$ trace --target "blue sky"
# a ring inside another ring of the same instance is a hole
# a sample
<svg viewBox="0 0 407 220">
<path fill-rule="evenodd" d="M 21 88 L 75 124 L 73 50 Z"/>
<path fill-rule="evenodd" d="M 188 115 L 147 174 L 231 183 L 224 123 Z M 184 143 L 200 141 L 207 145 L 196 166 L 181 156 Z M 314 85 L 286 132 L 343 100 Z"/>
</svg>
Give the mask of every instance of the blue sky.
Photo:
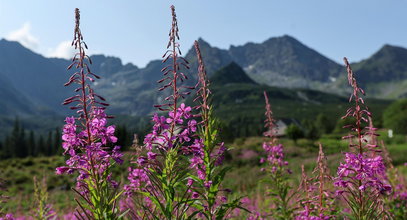
<svg viewBox="0 0 407 220">
<path fill-rule="evenodd" d="M 46 56 L 68 57 L 71 52 L 68 46 L 73 36 L 74 16 L 74 7 L 80 8 L 82 13 L 81 28 L 91 53 L 101 53 L 121 57 L 124 63 L 131 62 L 141 67 L 151 60 L 159 58 L 165 49 L 170 22 L 171 22 L 169 5 L 174 4 L 178 15 L 182 48 L 185 53 L 192 45 L 194 40 L 201 37 L 216 47 L 227 48 L 231 45 L 241 45 L 247 42 L 261 42 L 271 37 L 287 34 L 292 36 L 326 56 L 338 62 L 346 55 L 351 61 L 358 61 L 368 57 L 386 43 L 407 48 L 407 0 L 306 0 L 180 0 L 175 1 L 153 0 L 46 0 L 0 0 L 0 37 L 19 41 L 33 50 Z"/>
</svg>

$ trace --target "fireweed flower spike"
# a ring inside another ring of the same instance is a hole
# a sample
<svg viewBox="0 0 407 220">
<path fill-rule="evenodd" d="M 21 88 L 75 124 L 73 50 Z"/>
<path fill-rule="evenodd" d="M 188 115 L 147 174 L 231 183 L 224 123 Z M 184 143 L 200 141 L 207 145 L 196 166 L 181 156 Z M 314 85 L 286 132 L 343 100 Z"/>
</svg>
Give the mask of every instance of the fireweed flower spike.
<svg viewBox="0 0 407 220">
<path fill-rule="evenodd" d="M 301 166 L 302 175 L 301 176 L 301 181 L 298 190 L 302 192 L 302 198 L 300 199 L 300 203 L 303 208 L 303 210 L 299 210 L 298 215 L 297 213 L 296 219 L 308 219 L 311 214 L 312 211 L 314 211 L 312 205 L 311 192 L 312 194 L 313 187 L 311 186 L 310 179 L 306 174 L 303 163 Z"/>
<path fill-rule="evenodd" d="M 299 220 L 318 219 L 322 220 L 327 219 L 334 219 L 336 212 L 334 205 L 335 198 L 334 193 L 328 190 L 330 188 L 327 184 L 332 184 L 332 178 L 329 173 L 329 170 L 327 164 L 327 160 L 322 148 L 321 143 L 319 146 L 319 152 L 317 160 L 317 165 L 312 173 L 314 177 L 308 177 L 305 172 L 303 164 L 302 167 L 302 180 L 299 189 L 300 194 L 302 194 L 299 200 L 299 202 L 303 208 L 297 212 L 296 219 Z"/>
<path fill-rule="evenodd" d="M 63 105 L 74 104 L 71 109 L 76 110 L 78 117 L 66 117 L 62 138 L 63 142 L 64 154 L 71 156 L 66 162 L 67 166 L 56 168 L 56 174 L 67 174 L 78 173 L 75 192 L 77 192 L 81 200 L 75 199 L 80 207 L 75 214 L 78 219 L 115 219 L 119 218 L 116 206 L 116 202 L 121 193 L 118 190 L 118 183 L 113 180 L 109 169 L 116 163 L 122 163 L 120 147 L 113 144 L 117 142 L 117 138 L 114 136 L 115 126 L 107 126 L 107 116 L 104 111 L 107 104 L 104 98 L 96 94 L 91 87 L 91 82 L 100 77 L 91 72 L 89 65 L 93 63 L 90 58 L 86 53 L 87 45 L 83 40 L 83 36 L 80 29 L 80 14 L 79 9 L 75 9 L 75 14 L 76 22 L 74 32 L 74 37 L 72 44 L 77 51 L 68 70 L 74 68 L 75 72 L 64 86 L 75 84 L 80 85 L 75 90 L 78 94 L 66 99 Z"/>
<path fill-rule="evenodd" d="M 269 188 L 269 192 L 273 195 L 271 199 L 272 199 L 273 205 L 276 209 L 272 214 L 273 217 L 277 219 L 292 219 L 293 217 L 294 207 L 292 207 L 291 200 L 295 194 L 292 190 L 288 182 L 288 176 L 292 172 L 286 167 L 288 164 L 288 162 L 284 160 L 283 145 L 278 143 L 275 133 L 276 125 L 275 125 L 268 97 L 265 91 L 264 93 L 266 105 L 266 115 L 265 126 L 268 130 L 263 135 L 271 140 L 263 142 L 263 148 L 267 154 L 267 158 L 261 158 L 260 163 L 266 163 L 266 167 L 261 169 L 269 174 L 264 181 Z"/>
<path fill-rule="evenodd" d="M 345 57 L 344 61 L 347 68 L 348 76 L 348 81 L 353 89 L 349 102 L 354 101 L 354 106 L 349 108 L 343 118 L 351 117 L 355 118 L 355 124 L 344 126 L 351 129 L 351 134 L 342 139 L 350 139 L 350 149 L 354 152 L 345 152 L 345 161 L 341 163 L 338 169 L 334 184 L 340 189 L 336 191 L 348 204 L 353 216 L 357 219 L 382 219 L 387 218 L 387 213 L 380 209 L 383 204 L 383 197 L 391 191 L 391 187 L 387 182 L 386 168 L 383 159 L 380 155 L 376 155 L 377 149 L 377 145 L 368 142 L 367 137 L 374 135 L 376 129 L 369 126 L 363 127 L 363 124 L 368 124 L 368 117 L 371 117 L 371 113 L 368 110 L 361 95 L 364 95 L 364 91 L 359 87 L 349 63 Z"/>
<path fill-rule="evenodd" d="M 278 140 L 276 136 L 276 132 L 275 132 L 277 128 L 277 124 L 275 122 L 269 101 L 268 97 L 266 92 L 264 90 L 265 104 L 266 102 L 265 109 L 266 109 L 265 114 L 266 119 L 265 119 L 264 123 L 265 123 L 264 127 L 267 129 L 264 133 L 263 135 L 270 138 L 272 144 L 276 144 Z"/>
<path fill-rule="evenodd" d="M 52 205 L 48 203 L 48 195 L 47 188 L 46 179 L 44 176 L 41 182 L 37 180 L 36 176 L 34 176 L 33 180 L 34 184 L 34 188 L 35 208 L 34 214 L 35 212 L 35 219 L 42 220 L 52 220 L 57 219 L 56 213 L 53 209 Z"/>
<path fill-rule="evenodd" d="M 228 168 L 220 168 L 224 158 L 224 154 L 226 150 L 224 143 L 219 140 L 219 125 L 218 121 L 213 115 L 213 111 L 210 99 L 211 92 L 209 88 L 210 83 L 207 77 L 202 55 L 197 40 L 194 45 L 197 56 L 198 64 L 198 79 L 196 97 L 194 101 L 200 103 L 194 108 L 200 111 L 201 121 L 198 126 L 198 132 L 199 138 L 195 139 L 195 143 L 191 146 L 192 156 L 190 160 L 190 167 L 195 170 L 196 175 L 191 177 L 191 189 L 200 200 L 195 206 L 196 212 L 201 218 L 210 219 L 223 219 L 236 208 L 240 208 L 240 198 L 229 202 L 227 198 L 227 191 L 220 188 Z"/>
<path fill-rule="evenodd" d="M 164 113 L 161 115 L 155 114 L 152 119 L 154 123 L 152 132 L 146 135 L 144 141 L 145 155 L 137 155 L 137 157 L 133 162 L 135 166 L 129 168 L 129 184 L 125 186 L 126 194 L 134 199 L 134 207 L 139 207 L 139 209 L 132 209 L 131 213 L 133 217 L 151 219 L 181 219 L 185 218 L 191 205 L 195 200 L 196 195 L 191 192 L 192 184 L 187 176 L 191 169 L 187 160 L 184 154 L 190 154 L 193 148 L 198 148 L 202 145 L 195 138 L 197 122 L 193 119 L 192 108 L 179 101 L 191 92 L 187 91 L 192 88 L 181 85 L 182 82 L 187 79 L 186 75 L 181 71 L 181 67 L 189 69 L 188 63 L 185 59 L 181 57 L 180 45 L 177 41 L 179 38 L 177 17 L 175 11 L 175 7 L 171 5 L 172 19 L 172 23 L 169 35 L 169 40 L 166 51 L 163 56 L 164 67 L 162 71 L 164 78 L 157 82 L 162 85 L 159 91 L 170 93 L 165 99 L 165 103 L 154 106 Z"/>
</svg>

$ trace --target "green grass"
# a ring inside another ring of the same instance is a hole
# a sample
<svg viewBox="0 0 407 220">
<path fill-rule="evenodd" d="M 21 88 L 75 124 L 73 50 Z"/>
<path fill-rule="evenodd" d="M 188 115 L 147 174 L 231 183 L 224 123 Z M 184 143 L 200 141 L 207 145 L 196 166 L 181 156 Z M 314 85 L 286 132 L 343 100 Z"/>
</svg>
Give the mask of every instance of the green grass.
<svg viewBox="0 0 407 220">
<path fill-rule="evenodd" d="M 331 175 L 335 174 L 340 162 L 343 160 L 343 152 L 348 151 L 348 142 L 340 139 L 340 135 L 324 135 L 321 139 L 314 141 L 303 139 L 298 140 L 295 145 L 293 141 L 286 139 L 279 140 L 284 146 L 284 150 L 286 159 L 289 163 L 289 167 L 293 172 L 292 178 L 295 185 L 299 183 L 301 174 L 301 165 L 303 164 L 308 174 L 312 172 L 316 165 L 316 161 L 318 154 L 318 144 L 321 143 L 328 160 L 328 165 L 330 169 Z M 229 180 L 226 181 L 233 190 L 243 193 L 248 193 L 243 190 L 253 190 L 256 183 L 265 175 L 258 170 L 263 166 L 259 163 L 259 159 L 266 156 L 263 151 L 262 147 L 262 143 L 265 139 L 261 137 L 252 137 L 236 139 L 234 143 L 231 145 L 233 149 L 229 152 L 232 158 L 228 162 L 234 169 L 228 174 Z M 405 176 L 407 173 L 407 168 L 403 165 L 407 160 L 404 155 L 407 155 L 407 142 L 400 144 L 392 144 L 386 145 L 395 166 L 399 167 L 399 169 Z M 243 152 L 251 150 L 259 154 L 249 159 L 239 159 Z M 378 140 L 385 139 L 383 134 Z"/>
<path fill-rule="evenodd" d="M 46 175 L 50 199 L 50 203 L 52 203 L 57 211 L 64 212 L 68 210 L 72 210 L 75 206 L 73 199 L 74 195 L 70 188 L 74 186 L 74 176 L 63 175 L 59 176 L 55 175 L 55 168 L 64 164 L 64 157 L 60 156 L 54 156 L 50 157 L 27 158 L 21 159 L 11 159 L 0 161 L 0 178 L 7 180 L 8 193 L 6 193 L 10 198 L 6 205 L 7 210 L 14 213 L 29 213 L 33 208 L 33 176 L 41 177 Z M 262 144 L 265 139 L 262 137 L 250 137 L 246 138 L 238 138 L 229 146 L 231 149 L 226 156 L 225 165 L 233 168 L 227 175 L 224 183 L 224 187 L 232 190 L 234 193 L 233 197 L 240 196 L 251 195 L 261 196 L 263 192 L 260 181 L 265 174 L 259 170 L 263 165 L 259 163 L 260 158 L 266 156 L 262 148 Z M 289 163 L 289 167 L 292 171 L 292 183 L 294 186 L 299 183 L 301 174 L 301 164 L 304 164 L 306 170 L 310 175 L 316 164 L 316 160 L 318 152 L 318 143 L 322 143 L 326 154 L 328 158 L 328 162 L 331 174 L 334 175 L 339 164 L 343 157 L 342 152 L 347 151 L 347 143 L 339 139 L 341 135 L 325 135 L 316 141 L 301 139 L 295 143 L 292 141 L 284 138 L 280 140 L 284 147 L 286 159 Z M 407 175 L 407 169 L 403 164 L 406 162 L 405 155 L 407 155 L 407 142 L 397 143 L 403 138 L 399 138 L 398 142 L 393 139 L 387 146 L 394 163 L 404 175 Z M 127 153 L 125 157 L 126 163 L 122 166 L 117 166 L 113 171 L 115 177 L 123 183 L 126 183 L 127 171 L 129 164 L 130 153 Z M 380 132 L 381 136 L 380 139 L 387 139 L 384 132 Z"/>
</svg>

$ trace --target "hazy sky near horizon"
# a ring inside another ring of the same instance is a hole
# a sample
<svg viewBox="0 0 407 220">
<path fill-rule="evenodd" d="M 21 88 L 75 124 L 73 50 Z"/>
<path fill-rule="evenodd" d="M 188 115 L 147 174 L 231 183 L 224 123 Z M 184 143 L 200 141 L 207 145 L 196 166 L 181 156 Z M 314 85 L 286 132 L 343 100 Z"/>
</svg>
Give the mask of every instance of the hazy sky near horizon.
<svg viewBox="0 0 407 220">
<path fill-rule="evenodd" d="M 103 54 L 120 57 L 124 63 L 131 62 L 142 68 L 151 60 L 160 58 L 165 49 L 171 22 L 170 5 L 175 4 L 179 24 L 181 48 L 185 54 L 192 45 L 194 40 L 201 37 L 213 46 L 226 49 L 231 45 L 242 45 L 248 42 L 260 43 L 272 37 L 288 34 L 333 60 L 341 62 L 343 56 L 347 56 L 352 61 L 358 61 L 371 55 L 385 44 L 407 47 L 407 0 L 343 0 L 339 1 L 319 0 L 213 0 L 174 0 L 170 1 L 154 0 L 118 0 L 114 1 L 102 0 L 12 0 L 0 0 L 0 37 L 17 41 L 34 51 L 48 57 L 69 57 L 73 51 L 69 46 L 73 36 L 74 18 L 74 7 L 81 9 L 81 30 L 92 54 Z"/>
</svg>

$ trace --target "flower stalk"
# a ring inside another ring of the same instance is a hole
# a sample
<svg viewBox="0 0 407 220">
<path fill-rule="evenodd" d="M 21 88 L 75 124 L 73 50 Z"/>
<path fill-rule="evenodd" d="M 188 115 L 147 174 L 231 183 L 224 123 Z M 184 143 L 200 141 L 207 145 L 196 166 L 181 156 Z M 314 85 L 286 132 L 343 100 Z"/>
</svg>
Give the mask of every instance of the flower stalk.
<svg viewBox="0 0 407 220">
<path fill-rule="evenodd" d="M 334 206 L 335 198 L 334 194 L 329 190 L 329 185 L 333 179 L 329 172 L 329 169 L 327 165 L 327 159 L 323 151 L 322 145 L 320 143 L 319 147 L 319 151 L 317 161 L 317 165 L 312 173 L 313 175 L 312 177 L 308 177 L 305 172 L 304 165 L 302 165 L 302 180 L 299 188 L 299 192 L 302 192 L 302 196 L 299 201 L 302 207 L 297 213 L 295 218 L 299 220 L 306 219 L 330 219 L 334 218 L 337 214 L 336 207 Z"/>
<path fill-rule="evenodd" d="M 128 168 L 130 172 L 128 177 L 130 184 L 125 186 L 126 194 L 134 199 L 134 204 L 145 212 L 141 213 L 136 210 L 132 210 L 132 215 L 148 219 L 183 219 L 188 215 L 188 211 L 195 200 L 192 195 L 190 190 L 191 186 L 188 182 L 189 164 L 184 155 L 190 153 L 192 148 L 197 142 L 195 139 L 196 127 L 197 123 L 192 117 L 192 108 L 182 103 L 178 102 L 191 92 L 189 92 L 190 87 L 184 86 L 180 83 L 187 79 L 186 75 L 181 71 L 181 67 L 189 69 L 188 62 L 180 56 L 181 52 L 179 42 L 178 23 L 174 5 L 171 8 L 172 22 L 166 51 L 163 56 L 164 68 L 161 70 L 164 78 L 158 81 L 159 84 L 164 84 L 158 90 L 165 92 L 169 89 L 171 94 L 165 98 L 165 102 L 161 104 L 155 105 L 164 115 L 154 114 L 153 119 L 154 124 L 152 132 L 147 135 L 144 140 L 144 151 L 139 154 L 134 162 L 135 167 Z M 165 65 L 168 61 L 173 61 L 169 64 Z"/>
<path fill-rule="evenodd" d="M 73 58 L 68 70 L 73 68 L 76 70 L 65 85 L 66 86 L 77 84 L 78 86 L 75 90 L 78 94 L 66 99 L 63 103 L 64 105 L 73 104 L 70 108 L 77 111 L 78 117 L 66 117 L 62 138 L 63 142 L 64 155 L 69 155 L 70 157 L 66 162 L 66 166 L 56 168 L 56 174 L 71 174 L 75 172 L 79 173 L 74 190 L 79 196 L 76 200 L 79 206 L 74 215 L 79 219 L 119 219 L 120 215 L 116 207 L 116 203 L 122 192 L 118 190 L 118 183 L 112 179 L 112 175 L 109 170 L 117 163 L 122 164 L 120 146 L 114 146 L 118 139 L 114 136 L 115 126 L 107 126 L 107 118 L 110 118 L 105 113 L 105 107 L 108 106 L 105 99 L 99 95 L 95 93 L 90 84 L 100 77 L 93 73 L 90 69 L 91 59 L 86 53 L 87 45 L 83 40 L 83 36 L 80 27 L 80 14 L 79 9 L 75 9 L 75 22 L 74 37 L 72 44 L 77 51 Z"/>
<path fill-rule="evenodd" d="M 268 165 L 261 170 L 267 172 L 267 178 L 263 181 L 269 185 L 268 191 L 271 196 L 272 203 L 276 210 L 270 214 L 276 219 L 292 219 L 295 209 L 292 205 L 291 201 L 295 194 L 291 189 L 288 180 L 288 175 L 291 174 L 291 170 L 287 168 L 288 162 L 284 160 L 283 145 L 278 143 L 278 140 L 275 134 L 276 125 L 273 117 L 271 108 L 266 91 L 264 93 L 266 105 L 265 122 L 265 126 L 268 130 L 263 135 L 270 140 L 263 143 L 263 148 L 267 154 L 267 158 L 261 158 L 260 162 Z"/>
<path fill-rule="evenodd" d="M 198 133 L 199 139 L 196 139 L 195 145 L 192 149 L 192 157 L 190 160 L 190 167 L 195 169 L 196 175 L 192 177 L 193 181 L 192 190 L 201 203 L 196 203 L 197 211 L 202 218 L 209 219 L 222 219 L 236 208 L 240 208 L 240 198 L 228 202 L 227 194 L 228 190 L 221 188 L 223 180 L 229 168 L 225 167 L 221 168 L 226 150 L 224 143 L 219 140 L 219 124 L 218 119 L 214 116 L 210 98 L 211 92 L 209 88 L 210 83 L 207 77 L 205 67 L 199 45 L 196 40 L 194 45 L 198 61 L 198 79 L 196 97 L 194 101 L 200 103 L 194 108 L 200 111 L 201 121 L 198 126 Z"/>
<path fill-rule="evenodd" d="M 342 138 L 350 140 L 350 148 L 354 152 L 345 152 L 345 162 L 340 164 L 335 181 L 335 185 L 341 189 L 336 191 L 346 202 L 351 210 L 355 219 L 385 218 L 388 214 L 378 208 L 383 204 L 382 198 L 391 191 L 391 187 L 387 182 L 386 168 L 383 159 L 380 155 L 376 155 L 378 145 L 368 141 L 366 137 L 377 136 L 376 131 L 377 129 L 365 124 L 369 123 L 368 118 L 372 116 L 364 102 L 361 96 L 365 94 L 363 90 L 358 85 L 353 72 L 347 59 L 344 59 L 348 74 L 348 81 L 353 90 L 349 102 L 354 101 L 354 106 L 348 109 L 343 119 L 350 117 L 355 118 L 355 124 L 346 125 L 345 127 L 351 129 L 351 134 Z M 356 138 L 356 144 L 353 143 Z"/>
<path fill-rule="evenodd" d="M 33 178 L 34 186 L 35 210 L 35 215 L 34 215 L 36 220 L 50 220 L 55 219 L 57 218 L 56 213 L 53 209 L 51 204 L 48 203 L 48 194 L 47 189 L 46 178 L 45 177 L 40 181 L 39 182 L 35 176 Z"/>
</svg>

